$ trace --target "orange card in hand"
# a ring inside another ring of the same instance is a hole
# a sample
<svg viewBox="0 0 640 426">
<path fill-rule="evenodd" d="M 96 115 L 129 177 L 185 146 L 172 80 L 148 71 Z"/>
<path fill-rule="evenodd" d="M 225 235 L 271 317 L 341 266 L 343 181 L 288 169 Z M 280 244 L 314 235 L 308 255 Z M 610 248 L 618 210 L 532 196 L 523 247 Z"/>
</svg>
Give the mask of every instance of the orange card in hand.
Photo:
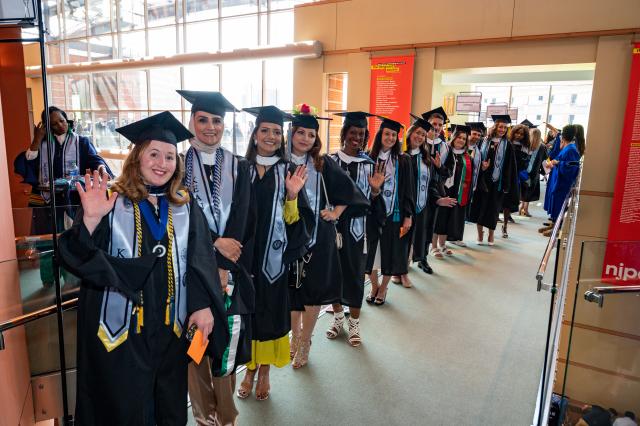
<svg viewBox="0 0 640 426">
<path fill-rule="evenodd" d="M 196 330 L 188 350 L 187 353 L 194 361 L 195 363 L 199 365 L 203 357 L 208 343 L 203 342 L 203 335 L 200 330 Z"/>
</svg>

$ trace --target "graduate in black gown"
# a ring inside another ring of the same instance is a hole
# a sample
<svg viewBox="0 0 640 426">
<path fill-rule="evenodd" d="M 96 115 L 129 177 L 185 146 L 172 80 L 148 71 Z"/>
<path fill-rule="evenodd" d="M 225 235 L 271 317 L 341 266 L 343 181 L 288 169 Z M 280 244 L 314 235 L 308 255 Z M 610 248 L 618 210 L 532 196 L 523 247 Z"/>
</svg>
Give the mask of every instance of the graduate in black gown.
<svg viewBox="0 0 640 426">
<path fill-rule="evenodd" d="M 511 213 L 518 211 L 520 202 L 520 173 L 527 170 L 529 155 L 529 128 L 521 123 L 512 127 L 510 133 L 509 138 L 512 145 L 514 154 L 513 159 L 513 164 L 514 172 L 512 176 L 512 180 L 509 192 L 504 195 L 502 210 L 503 214 L 502 237 L 508 239 L 508 222 L 514 223 Z"/>
<path fill-rule="evenodd" d="M 199 424 L 235 424 L 238 414 L 234 401 L 237 366 L 249 362 L 251 358 L 250 314 L 254 311 L 255 292 L 250 274 L 252 257 L 247 242 L 252 238 L 255 231 L 255 212 L 251 205 L 251 186 L 248 160 L 237 156 L 220 145 L 224 130 L 224 116 L 228 112 L 237 110 L 220 92 L 210 92 L 177 90 L 191 105 L 190 130 L 195 136 L 189 140 L 190 146 L 185 155 L 185 185 L 203 210 L 210 230 L 221 282 L 225 292 L 224 297 L 227 319 L 224 325 L 228 328 L 230 336 L 229 344 L 223 357 L 215 360 L 207 357 L 199 364 L 191 363 L 189 367 L 189 394 L 194 417 Z"/>
<path fill-rule="evenodd" d="M 308 251 L 303 258 L 298 260 L 297 264 L 302 272 L 290 275 L 290 290 L 292 313 L 292 330 L 291 353 L 293 357 L 292 365 L 295 370 L 307 364 L 312 335 L 321 305 L 340 303 L 342 294 L 342 281 L 336 223 L 343 214 L 346 218 L 364 216 L 367 212 L 370 204 L 368 199 L 336 162 L 333 158 L 327 155 L 320 155 L 322 144 L 318 135 L 319 124 L 317 118 L 311 115 L 308 105 L 302 105 L 300 114 L 294 115 L 289 145 L 291 150 L 291 160 L 295 165 L 306 165 L 308 175 L 305 190 L 311 208 L 314 212 L 314 227 L 310 241 L 307 245 Z"/>
<path fill-rule="evenodd" d="M 474 171 L 473 184 L 471 196 L 471 199 L 467 205 L 466 212 L 466 217 L 467 221 L 471 222 L 470 217 L 471 203 L 478 187 L 479 177 L 480 172 L 482 169 L 482 154 L 481 145 L 487 128 L 483 122 L 467 122 L 464 124 L 470 127 L 468 146 L 467 150 L 473 162 Z M 452 242 L 459 246 L 465 247 L 466 245 L 463 240 Z M 478 242 L 481 242 L 480 235 L 478 235 Z"/>
<path fill-rule="evenodd" d="M 416 207 L 412 230 L 412 249 L 411 260 L 418 263 L 418 267 L 423 271 L 429 274 L 433 272 L 427 260 L 427 249 L 432 237 L 432 229 L 428 229 L 429 223 L 433 224 L 433 220 L 429 220 L 429 204 L 434 202 L 429 196 L 430 183 L 434 173 L 433 161 L 430 153 L 426 146 L 427 138 L 433 140 L 435 133 L 433 126 L 427 121 L 420 117 L 411 114 L 415 121 L 407 131 L 407 139 L 406 153 L 411 157 L 416 193 Z"/>
<path fill-rule="evenodd" d="M 270 366 L 285 367 L 290 361 L 290 350 L 289 333 L 291 329 L 291 322 L 288 283 L 289 269 L 292 263 L 306 254 L 315 221 L 303 189 L 307 178 L 306 166 L 296 166 L 286 159 L 283 125 L 285 119 L 289 120 L 293 117 L 272 106 L 243 109 L 256 116 L 255 126 L 249 142 L 246 157 L 249 162 L 256 213 L 256 230 L 252 241 L 253 249 L 252 272 L 256 294 L 255 299 L 255 312 L 252 317 L 252 359 L 247 365 L 247 371 L 237 393 L 240 398 L 246 398 L 250 395 L 257 370 L 256 399 L 262 401 L 269 397 L 270 389 L 269 376 Z"/>
<path fill-rule="evenodd" d="M 488 228 L 488 242 L 490 246 L 494 245 L 494 232 L 497 225 L 499 211 L 502 207 L 504 195 L 509 193 L 514 175 L 515 163 L 513 148 L 507 137 L 508 126 L 511 121 L 510 115 L 493 115 L 494 126 L 490 129 L 481 147 L 483 161 L 476 191 L 472 200 L 469 217 L 471 222 L 476 223 L 478 234 L 478 243 L 483 245 L 484 227 Z"/>
<path fill-rule="evenodd" d="M 114 176 L 107 164 L 98 154 L 90 139 L 75 133 L 72 121 L 68 119 L 66 112 L 54 106 L 50 106 L 47 111 L 43 109 L 40 123 L 34 127 L 34 137 L 28 149 L 20 153 L 14 160 L 14 172 L 23 177 L 23 182 L 32 186 L 28 204 L 31 209 L 32 220 L 31 235 L 50 234 L 54 232 L 63 232 L 65 225 L 65 216 L 73 219 L 79 200 L 73 180 L 88 170 L 92 171 L 97 170 L 102 175 Z M 54 281 L 51 255 L 43 254 L 40 259 L 40 274 L 44 286 L 49 287 Z M 56 225 L 54 228 L 50 206 L 53 197 L 55 199 L 56 209 Z M 51 242 L 40 243 L 38 248 L 42 252 L 50 251 L 53 247 Z M 44 119 L 49 115 L 50 132 L 48 143 Z M 49 182 L 52 178 L 54 182 L 55 193 L 52 198 L 49 189 Z M 48 152 L 53 164 L 53 173 L 49 172 Z M 62 270 L 62 276 L 67 279 L 66 271 Z"/>
<path fill-rule="evenodd" d="M 448 118 L 444 110 L 441 106 L 426 112 L 421 115 L 424 120 L 427 120 L 433 127 L 435 136 L 432 140 L 429 136 L 426 142 L 426 146 L 431 156 L 433 163 L 435 172 L 433 176 L 434 183 L 439 183 L 446 175 L 446 170 L 443 166 L 449 152 L 448 144 L 444 141 L 443 130 Z M 437 206 L 434 201 L 427 204 L 427 222 L 426 226 L 427 232 L 427 244 L 425 248 L 425 253 L 429 254 L 429 245 L 435 247 L 437 242 L 433 235 L 434 222 Z M 434 272 L 431 267 L 427 262 L 425 271 L 430 274 Z M 430 253 L 435 254 L 433 250 Z"/>
<path fill-rule="evenodd" d="M 468 139 L 471 127 L 464 125 L 456 125 L 450 141 L 449 154 L 444 164 L 448 177 L 442 182 L 445 196 L 456 201 L 451 205 L 439 206 L 436 213 L 434 232 L 438 242 L 434 249 L 438 251 L 433 255 L 441 259 L 445 255 L 452 255 L 453 251 L 445 245 L 448 237 L 455 241 L 462 241 L 465 223 L 466 208 L 470 200 L 473 189 L 474 163 L 468 152 Z"/>
<path fill-rule="evenodd" d="M 541 131 L 535 127 L 530 129 L 530 146 L 528 154 L 529 156 L 527 164 L 527 169 L 521 173 L 521 198 L 520 215 L 531 217 L 529 210 L 529 203 L 540 199 L 540 173 L 544 174 L 542 167 L 542 163 L 547 157 L 547 152 L 545 144 L 542 141 Z"/>
<path fill-rule="evenodd" d="M 187 421 L 187 330 L 194 324 L 208 342 L 207 352 L 210 357 L 220 357 L 228 341 L 227 328 L 218 326 L 225 321 L 222 291 L 206 219 L 198 204 L 182 187 L 183 166 L 176 149 L 176 143 L 192 136 L 168 111 L 118 129 L 120 133 L 135 144 L 124 163 L 121 175 L 108 193 L 106 179 L 100 179 L 98 171 L 84 179 L 86 191 L 77 183 L 82 206 L 71 229 L 62 234 L 59 244 L 62 264 L 82 280 L 78 309 L 77 365 L 78 369 L 75 424 L 82 425 L 184 425 Z"/>
<path fill-rule="evenodd" d="M 384 202 L 385 210 L 385 219 L 384 224 L 370 223 L 367 230 L 368 246 L 366 273 L 371 277 L 371 296 L 375 297 L 374 304 L 381 305 L 385 304 L 388 284 L 392 276 L 399 276 L 406 287 L 411 285 L 407 277 L 408 271 L 408 263 L 409 247 L 411 240 L 409 233 L 415 213 L 415 183 L 413 177 L 413 169 L 410 157 L 401 151 L 401 143 L 398 137 L 402 125 L 398 122 L 382 117 L 382 122 L 374 140 L 369 156 L 376 162 L 385 164 L 385 181 L 382 187 L 381 196 Z M 380 268 L 383 276 L 382 283 L 378 284 L 378 274 L 374 264 L 377 250 L 380 250 Z"/>
<path fill-rule="evenodd" d="M 344 117 L 340 138 L 342 149 L 331 155 L 332 159 L 347 173 L 356 186 L 369 201 L 371 205 L 369 212 L 363 216 L 347 214 L 340 217 L 337 224 L 337 230 L 342 236 L 342 247 L 339 251 L 340 263 L 340 271 L 342 278 L 342 292 L 341 301 L 333 304 L 333 320 L 326 333 L 327 339 L 336 339 L 342 331 L 346 320 L 343 306 L 348 306 L 350 314 L 348 321 L 348 343 L 355 348 L 361 344 L 360 325 L 360 316 L 364 293 L 365 271 L 368 247 L 366 230 L 369 223 L 373 221 L 381 223 L 384 221 L 384 203 L 379 195 L 384 181 L 384 167 L 382 163 L 378 165 L 364 152 L 369 136 L 367 118 L 373 115 L 359 111 L 334 114 Z M 371 303 L 374 299 L 366 299 Z"/>
</svg>

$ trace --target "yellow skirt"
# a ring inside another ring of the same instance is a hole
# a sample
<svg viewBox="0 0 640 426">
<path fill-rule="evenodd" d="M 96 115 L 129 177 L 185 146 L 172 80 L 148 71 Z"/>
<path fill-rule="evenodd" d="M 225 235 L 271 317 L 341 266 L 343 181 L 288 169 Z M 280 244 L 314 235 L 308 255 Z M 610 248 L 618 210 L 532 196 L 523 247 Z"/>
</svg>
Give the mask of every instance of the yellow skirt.
<svg viewBox="0 0 640 426">
<path fill-rule="evenodd" d="M 246 364 L 247 368 L 251 370 L 256 369 L 258 365 L 273 365 L 279 368 L 286 366 L 290 361 L 290 343 L 288 333 L 282 337 L 274 340 L 262 341 L 252 340 L 252 358 L 250 362 Z"/>
</svg>

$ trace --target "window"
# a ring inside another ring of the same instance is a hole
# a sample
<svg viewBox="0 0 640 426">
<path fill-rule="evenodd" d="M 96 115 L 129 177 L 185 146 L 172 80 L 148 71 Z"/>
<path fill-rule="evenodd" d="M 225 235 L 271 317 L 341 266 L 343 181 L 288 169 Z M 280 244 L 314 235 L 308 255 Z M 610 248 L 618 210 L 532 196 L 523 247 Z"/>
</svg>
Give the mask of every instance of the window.
<svg viewBox="0 0 640 426">
<path fill-rule="evenodd" d="M 537 116 L 536 114 L 536 120 L 540 121 L 542 118 L 542 116 L 538 114 Z"/>
<path fill-rule="evenodd" d="M 544 97 L 545 96 L 540 95 L 539 97 L 538 95 L 538 101 L 543 101 Z"/>
<path fill-rule="evenodd" d="M 575 119 L 575 115 L 574 114 L 570 114 L 568 120 L 569 124 L 573 124 Z"/>
<path fill-rule="evenodd" d="M 347 110 L 347 101 L 348 75 L 344 73 L 327 74 L 326 86 L 325 105 L 324 110 L 326 116 L 334 118 L 334 120 L 328 122 L 326 125 L 326 131 L 323 132 L 323 128 L 320 129 L 321 138 L 327 151 L 331 153 L 341 149 L 340 136 L 343 119 L 332 115 L 337 112 L 343 112 Z M 321 126 L 325 126 L 322 122 Z"/>
<path fill-rule="evenodd" d="M 577 94 L 573 94 L 571 96 L 571 100 L 570 102 L 573 106 L 576 103 L 578 95 Z"/>
</svg>

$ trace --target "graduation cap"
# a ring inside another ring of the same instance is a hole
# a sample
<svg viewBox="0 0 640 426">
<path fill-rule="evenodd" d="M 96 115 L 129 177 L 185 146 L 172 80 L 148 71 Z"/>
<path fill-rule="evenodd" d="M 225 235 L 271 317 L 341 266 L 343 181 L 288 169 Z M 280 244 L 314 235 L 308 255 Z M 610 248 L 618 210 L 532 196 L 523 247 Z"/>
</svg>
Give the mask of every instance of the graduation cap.
<svg viewBox="0 0 640 426">
<path fill-rule="evenodd" d="M 498 121 L 503 122 L 507 124 L 511 124 L 511 116 L 507 114 L 497 114 L 495 115 L 491 115 L 491 117 L 494 122 L 495 123 L 500 122 Z"/>
<path fill-rule="evenodd" d="M 482 122 L 466 122 L 464 123 L 472 129 L 470 130 L 480 131 L 478 132 L 485 133 L 486 131 L 486 127 L 484 123 Z"/>
<path fill-rule="evenodd" d="M 463 132 L 469 134 L 471 130 L 471 126 L 467 125 L 455 124 L 451 124 L 451 134 L 456 133 Z"/>
<path fill-rule="evenodd" d="M 191 111 L 193 113 L 197 111 L 203 111 L 223 117 L 227 111 L 238 111 L 220 92 L 208 91 L 175 90 L 186 100 L 192 104 Z"/>
<path fill-rule="evenodd" d="M 279 126 L 283 127 L 285 121 L 290 121 L 294 118 L 292 115 L 287 113 L 272 105 L 267 106 L 243 108 L 243 112 L 244 111 L 256 116 L 255 124 L 257 128 L 261 123 L 266 122 L 281 125 Z"/>
<path fill-rule="evenodd" d="M 530 121 L 527 118 L 520 123 L 518 124 L 524 125 L 530 129 L 535 128 L 537 128 L 537 125 L 535 125 Z"/>
<path fill-rule="evenodd" d="M 195 137 L 190 131 L 168 111 L 163 112 L 116 129 L 116 131 L 134 144 L 143 142 L 149 140 L 155 140 L 165 142 L 174 145 L 181 141 Z"/>
<path fill-rule="evenodd" d="M 382 116 L 375 116 L 382 120 L 380 127 L 380 130 L 387 128 L 398 133 L 401 131 L 399 130 L 405 126 L 399 122 L 396 121 Z"/>
<path fill-rule="evenodd" d="M 314 129 L 317 131 L 319 128 L 319 120 L 331 120 L 331 118 L 324 117 L 320 117 L 309 114 L 293 114 L 292 126 L 301 127 L 308 129 Z"/>
<path fill-rule="evenodd" d="M 438 114 L 442 116 L 443 117 L 443 121 L 447 121 L 448 117 L 444 109 L 441 106 L 426 112 L 422 114 L 422 118 L 425 120 L 429 120 L 434 114 Z"/>
<path fill-rule="evenodd" d="M 338 116 L 345 117 L 343 127 L 351 127 L 364 128 L 368 127 L 367 118 L 375 115 L 367 112 L 357 111 L 349 112 L 335 113 L 334 115 Z"/>
<path fill-rule="evenodd" d="M 413 125 L 417 126 L 423 129 L 427 132 L 434 128 L 433 127 L 427 120 L 426 120 L 410 112 L 410 116 L 415 119 Z"/>
</svg>

